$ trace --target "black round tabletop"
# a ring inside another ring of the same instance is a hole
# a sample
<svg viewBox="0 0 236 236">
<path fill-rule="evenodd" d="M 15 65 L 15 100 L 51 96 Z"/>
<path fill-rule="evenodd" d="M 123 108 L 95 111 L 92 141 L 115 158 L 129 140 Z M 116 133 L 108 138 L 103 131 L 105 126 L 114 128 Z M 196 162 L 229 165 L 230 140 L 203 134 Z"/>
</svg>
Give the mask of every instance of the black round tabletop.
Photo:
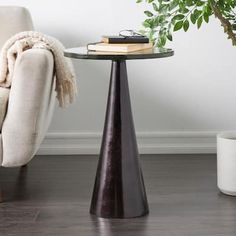
<svg viewBox="0 0 236 236">
<path fill-rule="evenodd" d="M 149 59 L 160 58 L 169 57 L 174 55 L 174 51 L 171 49 L 160 49 L 156 48 L 138 51 L 127 53 L 105 52 L 91 51 L 87 50 L 87 47 L 79 47 L 75 48 L 66 49 L 63 54 L 67 57 L 78 59 L 83 59 L 104 60 L 123 60 L 144 59 Z"/>
</svg>

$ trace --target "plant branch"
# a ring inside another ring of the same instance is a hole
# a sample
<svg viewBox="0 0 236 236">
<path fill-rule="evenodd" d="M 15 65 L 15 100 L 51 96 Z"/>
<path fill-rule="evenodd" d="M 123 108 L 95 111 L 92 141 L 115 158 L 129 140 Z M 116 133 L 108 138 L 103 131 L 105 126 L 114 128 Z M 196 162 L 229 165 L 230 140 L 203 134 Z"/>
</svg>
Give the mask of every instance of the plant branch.
<svg viewBox="0 0 236 236">
<path fill-rule="evenodd" d="M 229 20 L 228 20 L 224 17 L 219 9 L 216 5 L 215 3 L 211 2 L 211 7 L 213 11 L 215 16 L 220 20 L 221 24 L 224 28 L 225 31 L 228 35 L 229 39 L 233 40 L 232 41 L 233 46 L 236 46 L 236 35 L 233 31 L 232 25 Z"/>
</svg>

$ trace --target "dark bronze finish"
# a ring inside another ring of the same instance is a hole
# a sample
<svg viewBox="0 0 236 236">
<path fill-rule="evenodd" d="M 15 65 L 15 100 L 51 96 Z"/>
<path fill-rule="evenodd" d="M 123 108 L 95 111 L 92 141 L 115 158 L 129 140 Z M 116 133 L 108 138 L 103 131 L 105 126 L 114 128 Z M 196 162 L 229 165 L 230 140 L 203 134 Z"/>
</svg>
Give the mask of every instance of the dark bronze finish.
<svg viewBox="0 0 236 236">
<path fill-rule="evenodd" d="M 112 65 L 110 85 L 107 106 L 106 116 L 99 162 L 97 172 L 92 200 L 91 204 L 90 213 L 103 218 L 131 218 L 146 215 L 148 212 L 148 206 L 141 168 L 139 162 L 137 145 L 131 107 L 127 76 L 126 63 L 125 61 L 113 61 Z"/>
<path fill-rule="evenodd" d="M 69 48 L 64 51 L 64 56 L 77 59 L 104 60 L 112 60 L 112 68 L 110 85 L 103 136 L 102 144 L 92 199 L 90 209 L 90 213 L 99 217 L 108 218 L 131 218 L 141 216 L 148 214 L 148 206 L 142 174 L 141 168 L 139 164 L 138 152 L 132 115 L 127 76 L 126 65 L 126 60 L 163 58 L 173 56 L 175 52 L 171 49 L 160 49 L 156 48 L 128 53 L 100 52 L 92 51 L 88 51 L 86 47 Z"/>
</svg>

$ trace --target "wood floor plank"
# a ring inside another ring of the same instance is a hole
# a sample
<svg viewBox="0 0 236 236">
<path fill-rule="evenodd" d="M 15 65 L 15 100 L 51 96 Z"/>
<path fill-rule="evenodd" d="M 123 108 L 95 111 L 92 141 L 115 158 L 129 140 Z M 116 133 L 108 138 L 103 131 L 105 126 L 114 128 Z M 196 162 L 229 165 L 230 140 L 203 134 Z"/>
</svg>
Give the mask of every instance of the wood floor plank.
<svg viewBox="0 0 236 236">
<path fill-rule="evenodd" d="M 202 235 L 212 236 L 236 236 L 236 197 L 231 197 L 221 194 L 218 190 L 216 184 L 216 155 L 196 155 L 146 155 L 141 158 L 150 210 L 149 216 L 140 218 L 120 220 L 116 219 L 100 219 L 88 214 L 97 163 L 97 156 L 38 156 L 33 159 L 26 168 L 0 168 L 0 186 L 4 190 L 3 195 L 5 202 L 0 204 L 0 236 L 47 236 L 52 235 L 63 236 L 67 235 L 72 236 L 116 236 L 120 235 L 131 236 L 197 236 Z"/>
</svg>

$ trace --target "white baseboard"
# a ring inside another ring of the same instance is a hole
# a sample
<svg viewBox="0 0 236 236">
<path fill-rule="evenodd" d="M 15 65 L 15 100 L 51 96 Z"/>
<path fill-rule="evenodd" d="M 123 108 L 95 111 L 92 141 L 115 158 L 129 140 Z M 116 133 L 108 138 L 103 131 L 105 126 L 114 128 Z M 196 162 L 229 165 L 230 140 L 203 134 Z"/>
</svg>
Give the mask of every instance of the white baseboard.
<svg viewBox="0 0 236 236">
<path fill-rule="evenodd" d="M 168 132 L 162 131 L 164 132 L 143 132 L 137 133 L 137 136 L 139 151 L 142 154 L 169 154 L 200 153 L 216 153 L 216 134 L 219 132 L 209 131 L 166 131 Z M 39 150 L 37 154 L 42 155 L 61 155 L 84 154 L 98 154 L 100 149 L 101 139 L 101 133 L 61 133 L 55 132 L 57 133 L 48 133 Z"/>
</svg>

